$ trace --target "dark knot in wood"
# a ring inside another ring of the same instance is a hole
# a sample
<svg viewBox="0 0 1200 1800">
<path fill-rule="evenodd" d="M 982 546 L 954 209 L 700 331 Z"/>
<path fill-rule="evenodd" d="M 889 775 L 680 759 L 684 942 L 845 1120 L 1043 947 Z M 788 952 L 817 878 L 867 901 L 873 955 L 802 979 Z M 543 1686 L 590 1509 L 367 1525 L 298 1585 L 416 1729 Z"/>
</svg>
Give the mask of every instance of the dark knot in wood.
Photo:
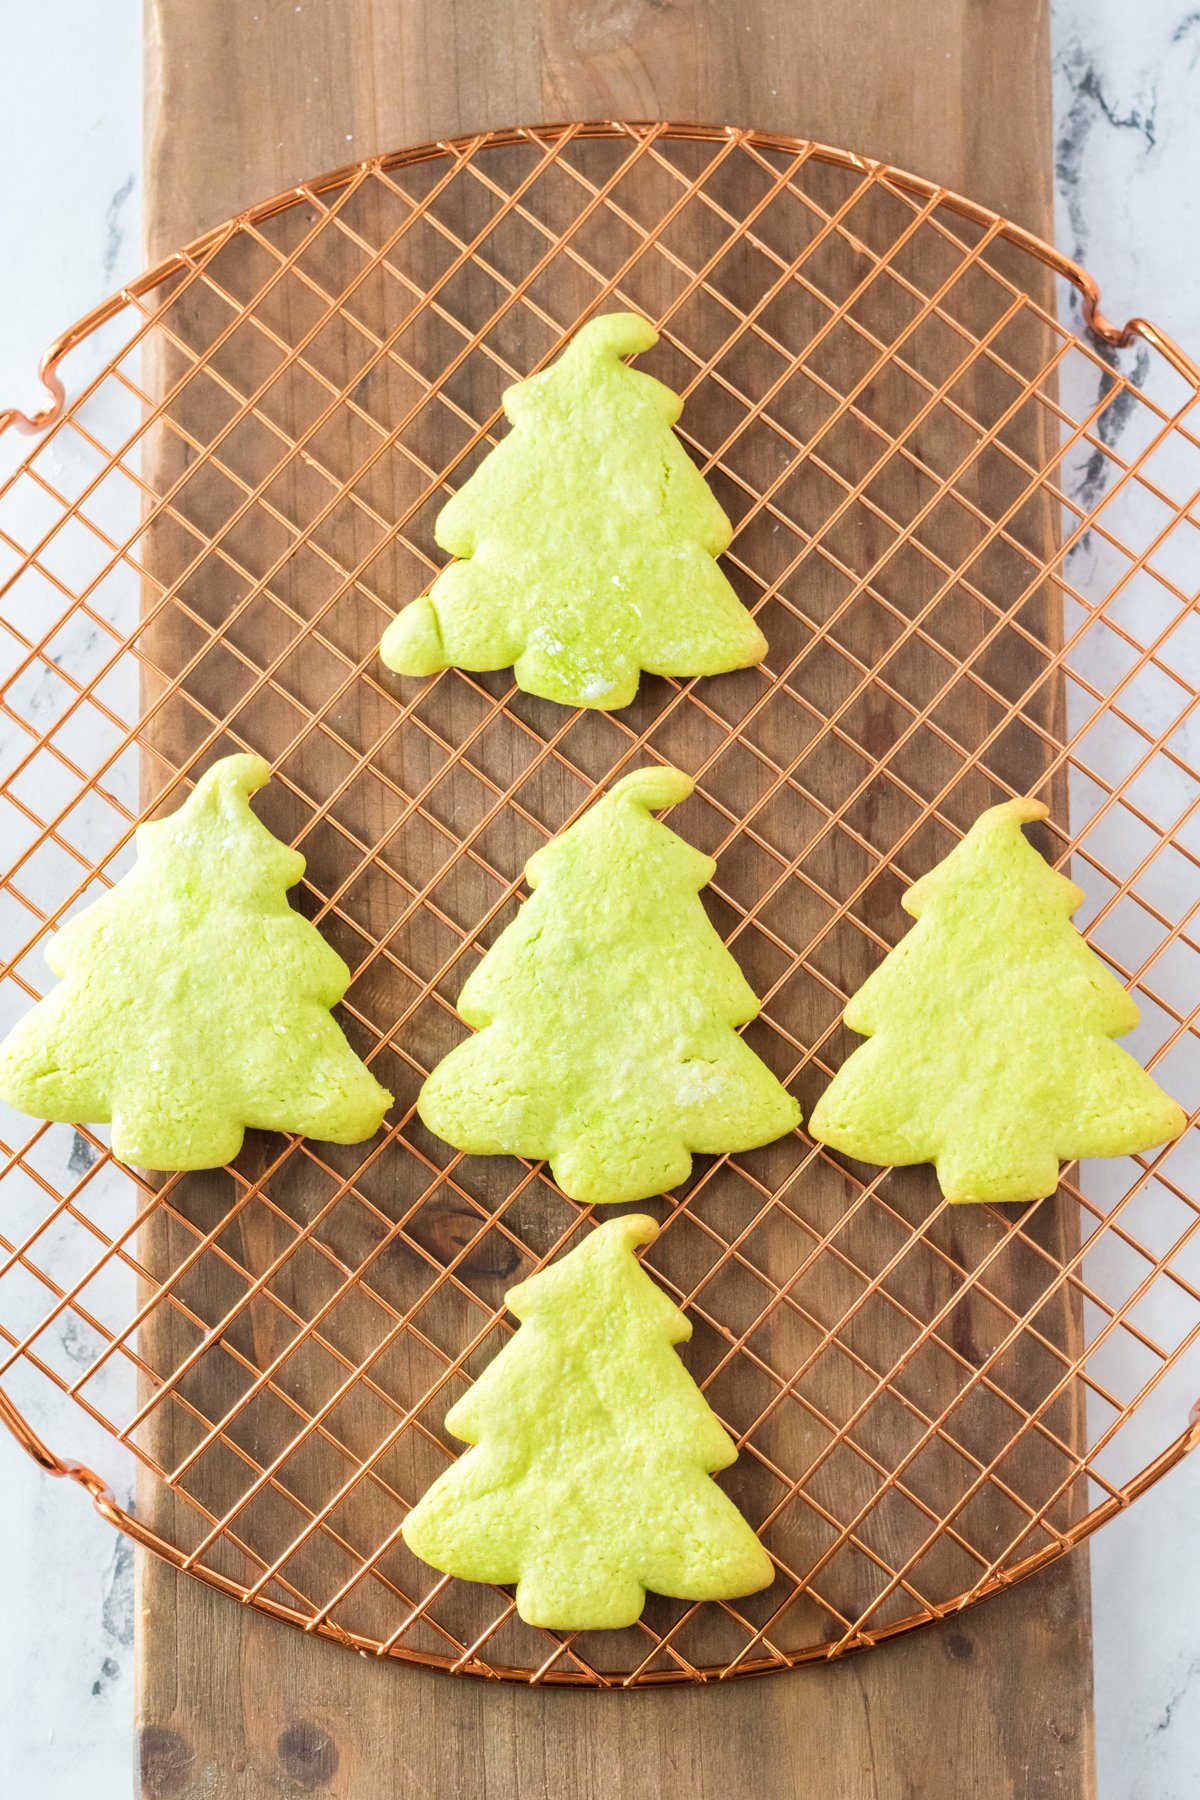
<svg viewBox="0 0 1200 1800">
<path fill-rule="evenodd" d="M 327 1784 L 333 1777 L 339 1765 L 339 1754 L 336 1744 L 324 1729 L 314 1723 L 301 1720 L 281 1732 L 277 1745 L 279 1761 L 286 1774 L 302 1789 L 314 1790 Z"/>
<path fill-rule="evenodd" d="M 140 1800 L 166 1800 L 183 1794 L 189 1786 L 197 1755 L 189 1742 L 176 1730 L 165 1726 L 146 1725 L 138 1733 L 137 1766 Z"/>
<path fill-rule="evenodd" d="M 456 1266 L 464 1275 L 503 1280 L 512 1275 L 520 1260 L 518 1248 L 501 1230 L 493 1226 L 485 1229 L 483 1219 L 467 1207 L 439 1202 L 425 1206 L 409 1228 L 410 1236 L 444 1267 L 461 1256 Z"/>
</svg>

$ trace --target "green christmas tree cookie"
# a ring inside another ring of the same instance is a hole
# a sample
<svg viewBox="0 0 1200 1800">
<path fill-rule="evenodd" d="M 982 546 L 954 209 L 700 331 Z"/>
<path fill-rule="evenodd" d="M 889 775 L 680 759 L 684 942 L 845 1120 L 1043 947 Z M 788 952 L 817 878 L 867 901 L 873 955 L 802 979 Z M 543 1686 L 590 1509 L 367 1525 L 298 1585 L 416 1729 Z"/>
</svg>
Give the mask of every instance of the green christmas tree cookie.
<svg viewBox="0 0 1200 1800">
<path fill-rule="evenodd" d="M 312 926 L 289 907 L 285 892 L 304 874 L 304 857 L 276 840 L 250 809 L 248 797 L 268 780 L 269 766 L 256 756 L 235 755 L 213 764 L 177 813 L 138 828 L 136 866 L 107 894 L 69 921 L 55 936 L 46 959 L 62 982 L 23 1017 L 0 1047 L 0 1097 L 21 1111 L 55 1121 L 112 1123 L 113 1153 L 127 1163 L 165 1171 L 220 1166 L 238 1154 L 246 1126 L 302 1133 L 337 1142 L 358 1142 L 378 1129 L 391 1098 L 353 1053 L 329 1011 L 349 986 L 349 969 Z"/>
<path fill-rule="evenodd" d="M 508 1292 L 505 1301 L 522 1325 L 446 1419 L 447 1429 L 473 1447 L 434 1482 L 404 1523 L 403 1535 L 412 1552 L 438 1569 L 469 1580 L 516 1585 L 517 1611 L 530 1624 L 563 1631 L 631 1626 L 642 1612 L 646 1590 L 687 1600 L 730 1599 L 760 1590 L 772 1582 L 774 1567 L 751 1528 L 710 1476 L 735 1462 L 735 1447 L 672 1348 L 691 1336 L 690 1323 L 639 1265 L 633 1249 L 654 1239 L 658 1228 L 649 1217 L 630 1215 L 607 1221 L 564 1258 Z"/>
<path fill-rule="evenodd" d="M 1060 1161 L 1134 1153 L 1173 1139 L 1184 1128 L 1185 1115 L 1113 1039 L 1133 1030 L 1138 1007 L 1069 922 L 1084 897 L 1075 885 L 1049 867 L 1024 836 L 1021 826 L 1047 816 L 1042 803 L 1018 798 L 986 811 L 948 857 L 907 891 L 902 905 L 918 922 L 851 999 L 844 1014 L 846 1025 L 870 1039 L 852 1053 L 814 1110 L 809 1127 L 813 1137 L 858 1160 L 884 1164 L 935 1163 L 942 1192 L 953 1201 L 1023 1202 L 1050 1195 L 1058 1185 Z"/>
<path fill-rule="evenodd" d="M 689 1174 L 692 1152 L 723 1153 L 770 1143 L 799 1124 L 799 1107 L 734 1029 L 757 1016 L 757 999 L 710 923 L 698 896 L 716 865 L 649 814 L 686 798 L 694 783 L 677 770 L 655 766 L 629 774 L 569 829 L 532 856 L 525 870 L 533 895 L 465 982 L 457 1004 L 462 1017 L 479 1032 L 450 1052 L 426 1080 L 417 1104 L 423 1121 L 449 1144 L 472 1153 L 548 1158 L 562 1190 L 581 1203 L 614 1203 L 645 1198 L 677 1185 Z"/>
<path fill-rule="evenodd" d="M 633 702 L 641 671 L 674 676 L 708 675 L 759 663 L 767 643 L 714 560 L 732 540 L 731 524 L 671 430 L 683 403 L 670 389 L 619 360 L 656 344 L 655 329 L 637 314 L 619 313 L 596 317 L 582 327 L 554 365 L 505 392 L 504 408 L 514 428 L 443 508 L 434 532 L 439 546 L 461 559 L 440 572 L 429 594 L 405 607 L 386 633 L 380 650 L 385 664 L 402 675 L 425 676 L 450 666 L 479 671 L 512 666 L 520 688 L 564 704 L 613 710 Z"/>
</svg>

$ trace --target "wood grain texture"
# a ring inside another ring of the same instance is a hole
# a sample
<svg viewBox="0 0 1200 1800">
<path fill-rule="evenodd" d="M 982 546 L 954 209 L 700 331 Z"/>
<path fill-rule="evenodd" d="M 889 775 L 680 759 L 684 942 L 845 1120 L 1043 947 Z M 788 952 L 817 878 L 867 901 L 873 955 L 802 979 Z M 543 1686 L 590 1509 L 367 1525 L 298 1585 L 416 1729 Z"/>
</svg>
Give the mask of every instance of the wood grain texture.
<svg viewBox="0 0 1200 1800">
<path fill-rule="evenodd" d="M 1093 1794 L 1087 1561 L 1080 1552 L 1032 1583 L 946 1624 L 842 1665 L 715 1689 L 615 1696 L 497 1689 L 363 1660 L 267 1621 L 144 1558 L 139 1569 L 139 1768 L 142 1795 L 200 1800 L 321 1793 L 333 1800 L 491 1796 L 493 1800 L 722 1796 L 759 1800 L 800 1793 L 817 1800 L 1035 1800 Z M 667 0 L 495 0 L 487 7 L 459 0 L 152 0 L 147 14 L 148 254 L 155 258 L 259 197 L 347 160 L 458 131 L 546 118 L 614 116 L 718 119 L 797 132 L 879 155 L 966 191 L 1046 235 L 1052 228 L 1047 10 L 1035 0 L 988 8 L 967 0 L 828 0 L 674 4 Z M 193 1189 L 196 1219 L 219 1218 L 226 1192 L 217 1176 Z M 222 1296 L 191 1296 L 203 1318 L 220 1316 Z M 184 1420 L 172 1416 L 176 1451 L 188 1442 Z M 261 1266 L 274 1245 L 241 1246 Z M 168 1266 L 182 1251 L 165 1240 L 157 1246 Z M 246 1345 L 261 1361 L 274 1347 Z M 216 1405 L 197 1385 L 196 1405 Z"/>
</svg>

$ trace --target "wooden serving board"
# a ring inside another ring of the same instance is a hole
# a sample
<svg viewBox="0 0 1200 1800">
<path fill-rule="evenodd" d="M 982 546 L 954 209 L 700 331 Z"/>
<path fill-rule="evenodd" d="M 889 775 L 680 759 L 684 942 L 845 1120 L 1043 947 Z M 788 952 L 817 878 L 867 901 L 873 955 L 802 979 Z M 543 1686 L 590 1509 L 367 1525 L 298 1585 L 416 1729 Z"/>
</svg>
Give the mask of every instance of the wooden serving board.
<svg viewBox="0 0 1200 1800">
<path fill-rule="evenodd" d="M 725 1796 L 732 1800 L 803 1794 L 811 1800 L 1085 1799 L 1094 1793 L 1087 1557 L 1079 1551 L 1026 1586 L 885 1649 L 829 1667 L 718 1687 L 620 1695 L 500 1688 L 364 1659 L 276 1624 L 142 1557 L 138 1609 L 138 1770 L 145 1800 L 326 1795 L 332 1800 L 442 1800 L 486 1794 L 496 1800 Z M 1053 228 L 1048 16 L 1042 0 L 986 7 L 973 0 L 615 0 L 193 0 L 149 0 L 147 11 L 147 211 L 150 260 L 288 183 L 366 155 L 469 129 L 574 117 L 689 118 L 756 125 L 845 144 L 940 180 L 1050 236 Z"/>
</svg>

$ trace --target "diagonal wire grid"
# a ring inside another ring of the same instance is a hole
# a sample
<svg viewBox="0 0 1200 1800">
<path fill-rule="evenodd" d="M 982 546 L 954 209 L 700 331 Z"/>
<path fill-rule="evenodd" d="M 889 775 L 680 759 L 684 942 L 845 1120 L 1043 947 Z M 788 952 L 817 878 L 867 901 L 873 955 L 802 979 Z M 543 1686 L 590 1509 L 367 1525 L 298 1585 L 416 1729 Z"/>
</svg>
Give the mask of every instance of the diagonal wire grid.
<svg viewBox="0 0 1200 1800">
<path fill-rule="evenodd" d="M 502 1295 L 591 1227 L 538 1166 L 455 1155 L 422 1128 L 413 1104 L 425 1073 L 464 1033 L 453 998 L 521 901 L 523 862 L 630 766 L 669 760 L 698 782 L 670 823 L 719 863 L 705 905 L 764 1002 L 747 1038 L 808 1111 L 853 1044 L 839 1022 L 844 1002 L 907 927 L 898 899 L 990 803 L 1033 792 L 1052 808 L 1039 847 L 1086 890 L 1079 924 L 1142 1008 L 1133 1050 L 1194 1117 L 1200 839 L 1200 646 L 1194 609 L 1200 446 L 1187 358 L 1117 354 L 1059 322 L 1051 270 L 1012 227 L 894 171 L 802 142 L 720 129 L 616 125 L 525 129 L 383 158 L 294 191 L 201 240 L 86 321 L 68 344 L 87 365 L 81 392 L 1 487 L 3 1026 L 50 985 L 42 953 L 56 927 L 128 868 L 137 820 L 173 806 L 216 756 L 251 748 L 273 763 L 259 811 L 308 861 L 297 900 L 355 972 L 340 1016 L 353 1045 L 398 1097 L 383 1139 L 349 1149 L 253 1133 L 231 1169 L 156 1179 L 113 1165 L 104 1132 L 0 1117 L 0 1384 L 11 1396 L 48 1393 L 137 1464 L 135 1510 L 86 1481 L 112 1518 L 178 1566 L 290 1621 L 366 1650 L 482 1676 L 610 1686 L 766 1672 L 860 1648 L 992 1592 L 1079 1542 L 1190 1447 L 1180 1365 L 1200 1333 L 1200 1176 L 1190 1134 L 1158 1155 L 1066 1170 L 1056 1199 L 1022 1208 L 947 1207 L 929 1170 L 868 1170 L 793 1137 L 745 1156 L 697 1160 L 690 1182 L 652 1206 L 663 1226 L 646 1259 L 695 1328 L 684 1357 L 740 1449 L 725 1482 L 775 1558 L 774 1587 L 745 1601 L 703 1607 L 651 1597 L 636 1628 L 582 1636 L 526 1628 L 507 1593 L 435 1576 L 399 1538 L 405 1511 L 457 1451 L 441 1420 L 511 1332 Z M 696 683 L 650 678 L 621 715 L 573 712 L 516 692 L 508 673 L 407 682 L 377 662 L 381 630 L 439 567 L 432 522 L 502 431 L 501 392 L 549 360 L 585 315 L 621 305 L 647 313 L 661 341 L 640 363 L 685 395 L 682 438 L 737 526 L 725 567 L 771 644 L 763 668 Z M 43 1450 L 12 1397 L 17 1435 Z"/>
</svg>

